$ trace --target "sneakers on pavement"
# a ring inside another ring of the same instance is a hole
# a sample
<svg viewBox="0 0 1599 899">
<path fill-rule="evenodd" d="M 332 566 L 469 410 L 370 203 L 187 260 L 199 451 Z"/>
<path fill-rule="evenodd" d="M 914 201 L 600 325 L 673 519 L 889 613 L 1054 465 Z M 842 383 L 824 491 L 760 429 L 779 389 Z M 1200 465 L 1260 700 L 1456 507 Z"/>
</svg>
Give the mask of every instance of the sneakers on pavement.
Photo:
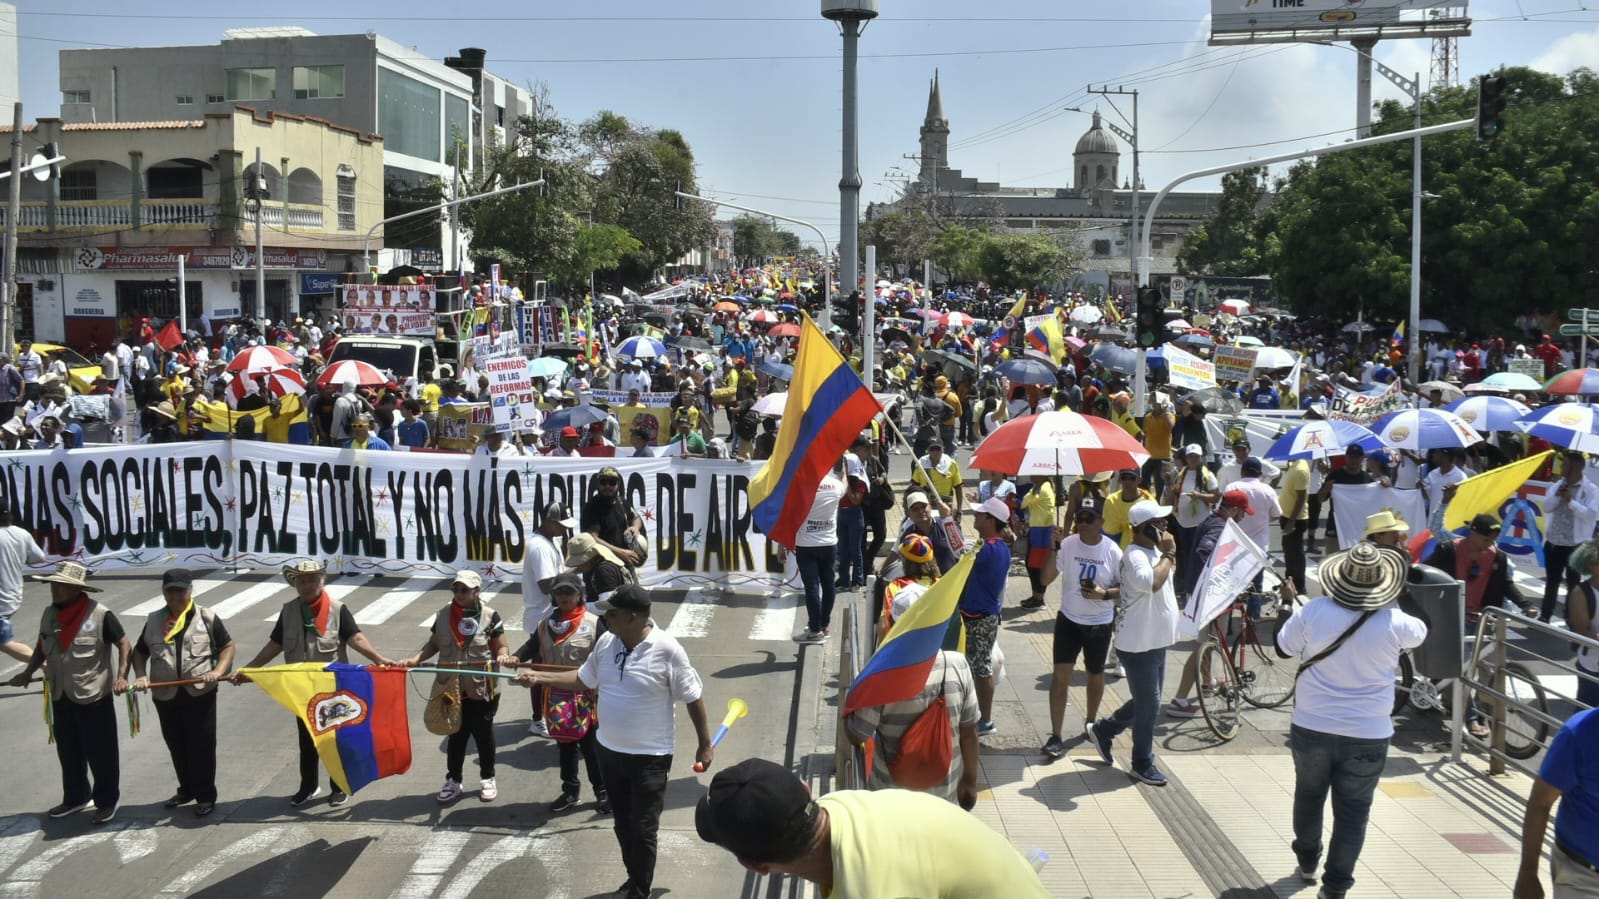
<svg viewBox="0 0 1599 899">
<path fill-rule="evenodd" d="M 992 735 L 997 733 L 997 725 L 991 721 L 985 721 L 979 720 L 977 727 L 979 737 Z"/>
<path fill-rule="evenodd" d="M 1042 748 L 1043 753 L 1053 759 L 1061 759 L 1066 753 L 1066 748 L 1060 737 L 1056 735 L 1052 735 L 1046 742 Z"/>
<path fill-rule="evenodd" d="M 349 801 L 349 795 L 342 790 L 338 789 L 333 789 L 328 799 L 328 805 L 335 808 L 344 806 Z"/>
<path fill-rule="evenodd" d="M 1035 609 L 1042 608 L 1045 604 L 1045 600 L 1040 597 L 1030 597 L 1021 601 L 1019 605 L 1024 609 Z"/>
<path fill-rule="evenodd" d="M 48 810 L 47 815 L 53 819 L 59 819 L 76 813 L 90 807 L 90 803 L 86 801 L 75 803 L 64 803 L 56 806 Z"/>
<path fill-rule="evenodd" d="M 596 812 L 601 815 L 610 815 L 612 810 L 612 806 L 607 794 L 602 794 L 597 799 Z"/>
<path fill-rule="evenodd" d="M 97 809 L 93 817 L 93 824 L 98 825 L 105 824 L 111 822 L 115 817 L 119 808 L 119 804 L 115 804 L 107 809 Z"/>
<path fill-rule="evenodd" d="M 1107 765 L 1114 767 L 1115 763 L 1112 751 L 1112 738 L 1101 733 L 1097 726 L 1097 722 L 1090 722 L 1086 727 L 1086 733 L 1096 749 L 1102 761 Z"/>
<path fill-rule="evenodd" d="M 529 726 L 529 734 L 535 736 L 547 738 L 549 735 L 547 726 L 543 719 L 532 719 Z"/>
<path fill-rule="evenodd" d="M 820 631 L 813 631 L 807 628 L 794 637 L 795 642 L 803 644 L 820 644 L 824 642 L 826 637 L 825 633 Z"/>
<path fill-rule="evenodd" d="M 322 786 L 318 785 L 308 790 L 303 789 L 292 796 L 289 801 L 292 807 L 300 807 L 324 795 Z"/>
<path fill-rule="evenodd" d="M 480 800 L 483 802 L 492 802 L 497 798 L 498 794 L 497 783 L 495 778 L 487 778 L 482 780 L 480 791 Z"/>
<path fill-rule="evenodd" d="M 1317 899 L 1345 899 L 1345 892 L 1341 891 L 1331 891 L 1324 886 L 1317 892 Z"/>
<path fill-rule="evenodd" d="M 1165 786 L 1168 782 L 1167 778 L 1152 765 L 1141 769 L 1135 769 L 1129 772 L 1132 778 L 1142 783 L 1154 786 Z"/>
<path fill-rule="evenodd" d="M 1194 718 L 1202 715 L 1203 711 L 1197 703 L 1191 700 L 1175 698 L 1166 706 L 1166 712 L 1169 716 L 1181 718 Z"/>
<path fill-rule="evenodd" d="M 436 796 L 437 801 L 441 804 L 449 804 L 459 799 L 463 791 L 462 785 L 457 781 L 452 778 L 447 778 Z"/>
<path fill-rule="evenodd" d="M 579 798 L 576 794 L 568 793 L 562 793 L 559 798 L 552 803 L 549 808 L 550 812 L 555 813 L 561 813 L 569 810 L 575 807 L 579 804 Z"/>
<path fill-rule="evenodd" d="M 1305 867 L 1296 861 L 1296 869 L 1301 882 L 1307 885 L 1315 885 L 1318 881 L 1317 866 L 1313 863 L 1310 867 Z"/>
<path fill-rule="evenodd" d="M 215 802 L 201 802 L 195 808 L 194 813 L 196 817 L 205 817 L 210 815 L 215 809 Z"/>
</svg>

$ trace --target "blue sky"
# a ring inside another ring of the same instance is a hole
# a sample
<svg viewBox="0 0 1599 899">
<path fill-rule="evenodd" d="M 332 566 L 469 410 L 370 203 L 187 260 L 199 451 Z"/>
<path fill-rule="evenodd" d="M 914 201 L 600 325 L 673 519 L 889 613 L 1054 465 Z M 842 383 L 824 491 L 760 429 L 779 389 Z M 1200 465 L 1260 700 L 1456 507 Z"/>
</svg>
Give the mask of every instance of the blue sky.
<svg viewBox="0 0 1599 899">
<path fill-rule="evenodd" d="M 57 53 L 69 47 L 213 44 L 231 27 L 298 25 L 321 34 L 377 32 L 439 59 L 469 45 L 487 49 L 489 69 L 514 82 L 545 84 L 559 113 L 579 119 L 606 107 L 642 124 L 681 129 L 696 152 L 702 189 L 716 196 L 814 222 L 833 240 L 838 232 L 837 184 L 840 176 L 840 40 L 833 24 L 820 18 L 818 0 L 624 0 L 578 4 L 485 2 L 464 6 L 403 0 L 326 3 L 280 0 L 261 16 L 225 13 L 226 4 L 171 0 L 158 4 L 19 0 L 17 29 L 26 117 L 58 114 Z M 1114 120 L 1107 103 L 1083 91 L 1089 83 L 1140 89 L 1141 166 L 1146 184 L 1154 189 L 1184 171 L 1346 139 L 1354 125 L 1354 53 L 1318 46 L 1211 48 L 1206 43 L 1210 4 L 1204 0 L 1146 0 L 1137 4 L 1096 0 L 992 0 L 980 5 L 949 0 L 881 0 L 882 16 L 867 27 L 861 42 L 860 158 L 865 200 L 889 200 L 897 192 L 895 167 L 912 171 L 929 79 L 939 69 L 945 110 L 951 122 L 951 165 L 983 179 L 1033 186 L 1067 186 L 1072 147 L 1090 119 L 1062 107 L 1100 108 Z M 1461 79 L 1509 63 L 1563 73 L 1578 64 L 1599 68 L 1599 10 L 1578 0 L 1479 0 L 1470 6 L 1474 35 L 1459 41 Z M 1428 74 L 1430 43 L 1392 40 L 1378 45 L 1377 58 L 1402 73 Z M 1373 91 L 1380 98 L 1399 94 L 1378 76 Z"/>
</svg>

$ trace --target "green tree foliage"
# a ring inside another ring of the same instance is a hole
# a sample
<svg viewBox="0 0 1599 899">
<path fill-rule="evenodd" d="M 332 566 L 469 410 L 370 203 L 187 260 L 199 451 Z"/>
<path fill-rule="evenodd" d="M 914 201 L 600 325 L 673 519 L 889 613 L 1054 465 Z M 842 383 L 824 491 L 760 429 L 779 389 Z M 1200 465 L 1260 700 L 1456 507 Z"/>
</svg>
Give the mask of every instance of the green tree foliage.
<svg viewBox="0 0 1599 899">
<path fill-rule="evenodd" d="M 742 215 L 733 220 L 734 236 L 734 255 L 741 267 L 754 267 L 775 256 L 792 256 L 801 254 L 803 244 L 798 235 L 775 226 L 771 220 L 753 215 Z"/>
<path fill-rule="evenodd" d="M 1422 314 L 1474 328 L 1491 329 L 1509 324 L 1515 316 L 1599 303 L 1599 143 L 1599 75 L 1582 68 L 1563 78 L 1524 68 L 1501 69 L 1512 90 L 1504 132 L 1491 142 L 1478 141 L 1472 128 L 1424 139 L 1423 189 L 1436 197 L 1424 201 L 1422 227 Z M 1267 269 L 1290 306 L 1305 312 L 1363 307 L 1367 318 L 1401 318 L 1408 314 L 1412 143 L 1399 143 L 1333 155 L 1294 167 L 1278 185 L 1278 198 L 1260 221 Z M 1475 114 L 1475 85 L 1434 90 L 1423 99 L 1423 122 L 1432 123 L 1468 118 Z M 1391 101 L 1379 106 L 1374 134 L 1413 128 L 1413 109 Z"/>
<path fill-rule="evenodd" d="M 947 226 L 936 232 L 927 245 L 927 257 L 953 281 L 969 281 L 977 278 L 979 263 L 979 255 L 989 235 L 983 232 L 957 224 Z"/>
<path fill-rule="evenodd" d="M 1216 213 L 1207 221 L 1189 233 L 1178 256 L 1178 270 L 1188 273 L 1224 276 L 1253 276 L 1265 273 L 1264 237 L 1261 231 L 1262 215 L 1271 190 L 1266 169 L 1259 167 L 1228 173 L 1223 176 L 1221 197 Z"/>
<path fill-rule="evenodd" d="M 1073 273 L 1080 264 L 1080 251 L 1057 235 L 1049 233 L 1002 232 L 984 235 L 976 251 L 976 265 L 979 277 L 1001 290 L 1028 289 L 1061 281 Z"/>
<path fill-rule="evenodd" d="M 498 261 L 514 271 L 544 271 L 562 288 L 586 287 L 591 268 L 605 275 L 635 282 L 646 280 L 655 269 L 708 242 L 714 232 L 708 205 L 695 202 L 674 203 L 674 190 L 696 193 L 694 156 L 679 131 L 641 128 L 606 110 L 578 124 L 558 116 L 545 91 L 534 94 L 534 113 L 515 122 L 504 145 L 485 148 L 480 170 L 462 192 L 470 194 L 544 177 L 544 191 L 529 190 L 478 201 L 463 207 L 463 223 L 472 230 L 477 269 Z"/>
</svg>

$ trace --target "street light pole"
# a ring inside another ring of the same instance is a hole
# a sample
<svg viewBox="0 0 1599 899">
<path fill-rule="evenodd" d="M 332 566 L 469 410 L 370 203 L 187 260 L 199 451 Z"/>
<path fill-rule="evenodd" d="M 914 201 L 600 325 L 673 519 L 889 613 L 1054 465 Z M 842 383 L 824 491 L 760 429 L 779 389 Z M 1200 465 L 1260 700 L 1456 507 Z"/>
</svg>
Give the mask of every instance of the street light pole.
<svg viewBox="0 0 1599 899">
<path fill-rule="evenodd" d="M 823 268 L 823 290 L 824 298 L 830 298 L 831 284 L 830 269 L 827 262 L 827 242 L 824 234 L 818 226 L 808 221 L 781 215 L 768 211 L 715 199 L 691 194 L 678 190 L 675 195 L 684 199 L 695 200 L 754 214 L 767 216 L 774 219 L 804 226 L 816 232 L 822 248 Z M 822 327 L 825 331 L 831 326 L 830 307 L 830 299 L 824 299 Z"/>
<path fill-rule="evenodd" d="M 370 244 L 373 235 L 378 228 L 388 223 L 408 218 L 449 209 L 467 202 L 536 187 L 545 184 L 543 178 L 530 182 L 522 183 L 460 198 L 420 209 L 414 210 L 385 218 L 373 224 L 366 233 L 363 244 L 363 263 L 370 269 L 372 262 Z"/>
<path fill-rule="evenodd" d="M 858 169 L 858 138 L 857 131 L 858 109 L 857 56 L 858 40 L 865 23 L 878 15 L 878 0 L 821 0 L 821 16 L 837 23 L 843 38 L 842 131 L 842 173 L 840 183 L 840 277 L 845 295 L 855 292 L 859 285 L 858 251 L 859 198 L 862 181 Z M 824 317 L 830 325 L 831 296 L 824 303 Z"/>
</svg>

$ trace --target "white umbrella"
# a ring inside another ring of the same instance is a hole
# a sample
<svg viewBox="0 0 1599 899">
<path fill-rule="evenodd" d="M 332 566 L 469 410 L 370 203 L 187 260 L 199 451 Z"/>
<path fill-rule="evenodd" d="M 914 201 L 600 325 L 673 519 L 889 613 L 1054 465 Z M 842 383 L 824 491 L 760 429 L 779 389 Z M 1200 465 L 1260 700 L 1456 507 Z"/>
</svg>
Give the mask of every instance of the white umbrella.
<svg viewBox="0 0 1599 899">
<path fill-rule="evenodd" d="M 1240 335 L 1233 340 L 1234 344 L 1241 347 L 1264 347 L 1264 342 L 1260 339 L 1251 335 Z"/>
<path fill-rule="evenodd" d="M 760 415 L 781 417 L 784 413 L 788 395 L 786 391 L 770 393 L 757 400 L 752 407 L 752 411 Z"/>
<path fill-rule="evenodd" d="M 1435 319 L 1423 319 L 1418 322 L 1418 331 L 1422 332 L 1441 333 L 1449 333 L 1450 329 L 1443 323 Z"/>
<path fill-rule="evenodd" d="M 1226 313 L 1230 313 L 1236 315 L 1243 315 L 1248 314 L 1251 310 L 1250 304 L 1247 301 L 1236 299 L 1223 300 L 1219 305 L 1219 311 Z"/>
<path fill-rule="evenodd" d="M 1191 323 L 1183 319 L 1179 318 L 1168 322 L 1165 327 L 1169 330 L 1180 331 L 1186 331 L 1194 327 Z"/>
<path fill-rule="evenodd" d="M 1257 350 L 1254 366 L 1254 370 L 1267 370 L 1285 368 L 1289 368 L 1296 364 L 1297 356 L 1294 352 L 1280 347 L 1262 347 Z"/>
<path fill-rule="evenodd" d="M 1070 312 L 1069 319 L 1080 324 L 1090 325 L 1100 322 L 1104 317 L 1104 311 L 1097 306 L 1087 305 L 1079 305 Z"/>
</svg>

